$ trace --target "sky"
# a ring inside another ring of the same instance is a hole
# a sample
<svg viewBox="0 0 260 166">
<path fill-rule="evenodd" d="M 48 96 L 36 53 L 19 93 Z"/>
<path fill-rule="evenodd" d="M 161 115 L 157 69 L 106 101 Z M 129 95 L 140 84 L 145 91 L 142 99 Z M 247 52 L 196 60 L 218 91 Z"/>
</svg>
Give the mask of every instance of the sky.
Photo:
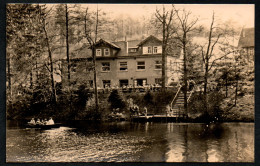
<svg viewBox="0 0 260 166">
<path fill-rule="evenodd" d="M 181 9 L 185 8 L 186 11 L 191 11 L 194 16 L 199 16 L 201 24 L 210 24 L 211 19 L 213 10 L 217 19 L 223 21 L 231 20 L 237 23 L 241 27 L 254 27 L 254 20 L 255 10 L 254 4 L 176 4 L 175 7 Z M 160 4 L 98 4 L 98 8 L 107 13 L 111 16 L 125 16 L 129 15 L 135 18 L 141 18 L 144 16 L 151 14 L 155 12 L 156 8 L 160 9 L 164 5 Z M 92 8 L 96 10 L 97 4 L 88 4 Z M 172 4 L 165 4 L 165 9 L 170 9 Z"/>
</svg>

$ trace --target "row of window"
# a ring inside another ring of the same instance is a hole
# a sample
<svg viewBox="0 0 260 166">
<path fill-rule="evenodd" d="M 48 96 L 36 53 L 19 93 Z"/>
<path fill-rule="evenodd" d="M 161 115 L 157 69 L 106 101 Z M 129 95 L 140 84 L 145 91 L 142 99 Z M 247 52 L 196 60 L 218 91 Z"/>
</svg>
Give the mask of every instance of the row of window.
<svg viewBox="0 0 260 166">
<path fill-rule="evenodd" d="M 143 54 L 153 54 L 162 53 L 162 49 L 161 46 L 149 46 L 147 47 L 143 47 Z M 110 56 L 110 50 L 109 48 L 105 48 L 104 50 L 103 48 L 103 55 L 106 56 Z M 96 49 L 96 56 L 98 57 L 102 56 L 102 49 Z M 137 52 L 137 48 L 131 48 L 130 47 L 129 52 Z"/>
<path fill-rule="evenodd" d="M 133 85 L 136 87 L 137 86 L 146 86 L 147 84 L 147 79 L 145 78 L 143 79 L 137 79 L 133 81 Z M 129 86 L 129 80 L 127 79 L 122 79 L 120 80 L 119 81 L 119 85 L 120 87 Z M 103 88 L 106 88 L 111 87 L 111 80 L 102 80 L 103 86 Z M 155 78 L 155 84 L 160 85 L 161 85 L 161 78 Z M 93 87 L 93 80 L 89 80 L 91 81 L 89 82 L 91 87 Z"/>
<path fill-rule="evenodd" d="M 162 47 L 160 46 L 149 46 L 147 47 L 143 47 L 143 54 L 153 54 L 162 53 Z"/>
<path fill-rule="evenodd" d="M 254 48 L 245 48 L 240 52 L 243 54 L 254 55 Z"/>
<path fill-rule="evenodd" d="M 182 67 L 183 67 L 183 63 L 181 62 L 170 62 L 170 69 L 175 71 L 179 71 L 183 70 Z M 126 61 L 121 61 L 123 62 L 119 62 L 119 71 L 128 71 L 128 62 Z M 101 65 L 101 71 L 105 72 L 109 72 L 110 70 L 110 62 L 102 62 Z M 145 70 L 146 66 L 145 61 L 137 61 L 136 64 L 136 70 Z M 162 62 L 158 60 L 154 63 L 156 71 L 157 70 L 161 70 L 162 68 Z M 72 72 L 76 72 L 76 68 L 82 68 L 78 66 L 77 63 L 72 63 L 71 66 L 71 70 Z M 87 70 L 90 71 L 94 68 L 92 67 L 91 67 Z"/>
<path fill-rule="evenodd" d="M 110 49 L 109 48 L 105 48 L 103 51 L 104 51 L 104 56 L 110 56 Z M 102 56 L 102 50 L 103 49 L 96 49 L 96 56 Z"/>
<path fill-rule="evenodd" d="M 126 71 L 128 70 L 128 66 L 127 61 L 123 61 L 125 62 L 119 62 L 119 70 L 122 71 Z M 103 62 L 102 64 L 101 71 L 108 72 L 106 71 L 110 71 L 110 62 Z M 145 61 L 137 61 L 136 68 L 138 70 L 145 70 Z M 155 61 L 155 69 L 162 69 L 162 62 L 158 60 L 159 61 Z"/>
</svg>

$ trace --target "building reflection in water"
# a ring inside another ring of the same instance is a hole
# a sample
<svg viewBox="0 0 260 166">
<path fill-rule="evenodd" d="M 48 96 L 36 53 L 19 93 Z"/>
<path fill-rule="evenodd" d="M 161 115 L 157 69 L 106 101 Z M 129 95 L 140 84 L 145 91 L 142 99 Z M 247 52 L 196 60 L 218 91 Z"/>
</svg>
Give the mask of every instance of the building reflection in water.
<svg viewBox="0 0 260 166">
<path fill-rule="evenodd" d="M 167 133 L 165 136 L 167 140 L 168 144 L 168 151 L 166 154 L 166 161 L 169 162 L 243 162 L 245 161 L 250 162 L 254 162 L 254 137 L 251 136 L 254 135 L 254 129 L 251 124 L 218 124 L 212 124 L 208 125 L 202 124 L 184 124 L 168 123 L 167 128 Z"/>
</svg>

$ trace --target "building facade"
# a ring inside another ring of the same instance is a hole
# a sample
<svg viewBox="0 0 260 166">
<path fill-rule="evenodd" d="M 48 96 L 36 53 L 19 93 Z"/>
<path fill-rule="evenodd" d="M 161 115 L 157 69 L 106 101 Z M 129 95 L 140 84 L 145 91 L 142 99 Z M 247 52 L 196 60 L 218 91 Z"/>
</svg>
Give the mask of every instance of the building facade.
<svg viewBox="0 0 260 166">
<path fill-rule="evenodd" d="M 153 85 L 161 85 L 162 69 L 162 41 L 152 35 L 143 40 L 122 41 L 114 42 L 109 42 L 105 40 L 101 39 L 96 43 L 95 48 L 96 63 L 97 83 L 97 88 L 116 87 L 122 87 L 127 86 L 131 87 Z M 170 85 L 171 82 L 178 82 L 180 76 L 182 60 L 181 59 L 180 52 L 179 50 L 171 54 L 167 54 L 166 59 L 166 76 L 165 80 L 167 85 Z M 71 72 L 72 77 L 80 79 L 86 81 L 89 86 L 93 86 L 93 73 L 89 72 L 88 69 L 80 67 L 80 64 L 87 64 L 87 61 L 81 58 L 79 59 L 71 59 Z M 88 62 L 92 61 L 92 57 L 88 54 Z M 86 51 L 90 54 L 91 54 L 91 51 Z M 65 73 L 66 68 L 63 73 Z"/>
<path fill-rule="evenodd" d="M 240 51 L 240 55 L 245 56 L 248 61 L 254 61 L 255 44 L 255 29 L 253 28 L 243 28 L 241 32 L 238 44 L 238 47 Z"/>
</svg>

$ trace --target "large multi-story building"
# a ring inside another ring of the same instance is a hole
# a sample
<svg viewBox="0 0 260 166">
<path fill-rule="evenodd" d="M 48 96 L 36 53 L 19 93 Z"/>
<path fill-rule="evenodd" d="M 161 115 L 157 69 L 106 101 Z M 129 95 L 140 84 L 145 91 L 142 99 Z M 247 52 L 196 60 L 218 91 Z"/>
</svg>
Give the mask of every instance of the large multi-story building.
<svg viewBox="0 0 260 166">
<path fill-rule="evenodd" d="M 96 43 L 95 47 L 96 63 L 97 83 L 97 87 L 102 88 L 108 87 L 137 86 L 142 86 L 154 84 L 161 84 L 162 70 L 162 41 L 152 35 L 143 40 L 139 40 L 111 42 L 101 39 Z M 179 78 L 181 74 L 181 69 L 182 64 L 181 55 L 180 49 L 176 49 L 172 53 L 166 55 L 166 76 L 165 80 L 167 85 L 173 82 L 178 82 Z M 77 59 L 72 59 L 72 78 L 77 76 L 78 74 L 76 70 L 80 70 L 79 73 L 84 71 L 81 69 L 77 69 L 77 66 L 82 63 L 88 63 L 82 57 Z M 86 79 L 90 86 L 93 85 L 93 74 L 88 74 L 86 75 L 82 74 L 80 75 Z M 75 76 L 73 76 L 73 72 L 76 72 Z M 89 54 L 89 61 L 91 59 Z M 87 51 L 89 53 L 91 52 Z"/>
</svg>

